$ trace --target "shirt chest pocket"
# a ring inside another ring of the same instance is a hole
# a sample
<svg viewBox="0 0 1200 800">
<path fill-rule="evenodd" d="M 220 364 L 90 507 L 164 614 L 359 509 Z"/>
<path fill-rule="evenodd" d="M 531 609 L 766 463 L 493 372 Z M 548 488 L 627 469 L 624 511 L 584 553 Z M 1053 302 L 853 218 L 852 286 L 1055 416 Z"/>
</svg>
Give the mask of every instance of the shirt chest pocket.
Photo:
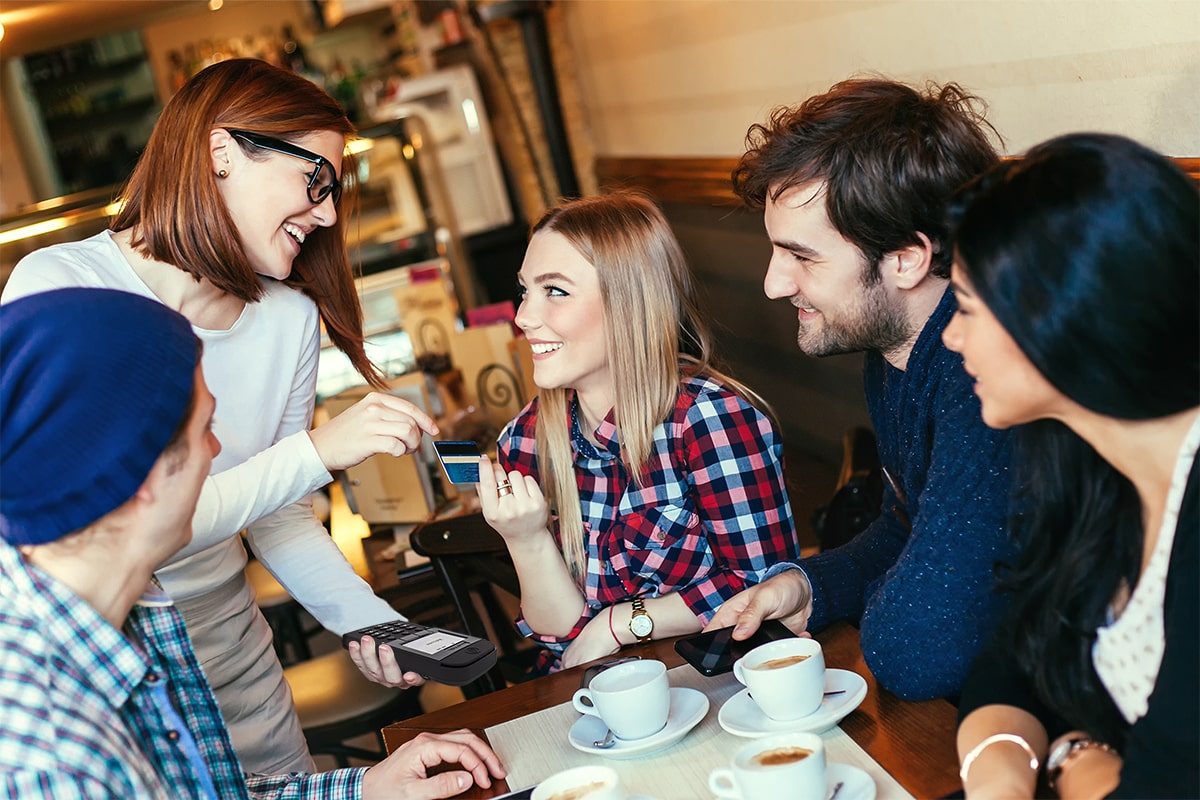
<svg viewBox="0 0 1200 800">
<path fill-rule="evenodd" d="M 689 498 L 685 497 L 673 502 L 658 496 L 653 492 L 630 492 L 622 503 L 620 518 L 625 548 L 629 550 L 656 551 L 670 550 L 684 547 L 697 536 L 702 535 L 700 518 L 694 510 Z"/>
</svg>

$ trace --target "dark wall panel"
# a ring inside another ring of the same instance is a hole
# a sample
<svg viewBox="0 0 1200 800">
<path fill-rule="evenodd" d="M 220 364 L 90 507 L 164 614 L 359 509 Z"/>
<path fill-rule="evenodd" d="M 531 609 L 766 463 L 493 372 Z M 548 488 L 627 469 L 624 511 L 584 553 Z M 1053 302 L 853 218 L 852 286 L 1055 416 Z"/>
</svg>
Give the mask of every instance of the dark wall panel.
<svg viewBox="0 0 1200 800">
<path fill-rule="evenodd" d="M 668 203 L 663 207 L 698 279 L 706 308 L 710 311 L 720 353 L 732 373 L 762 395 L 779 415 L 787 444 L 836 464 L 841 460 L 841 436 L 847 428 L 857 425 L 870 426 L 862 391 L 860 354 L 819 359 L 804 356 L 795 345 L 796 319 L 794 308 L 785 301 L 768 301 L 761 288 L 770 252 L 759 213 L 723 207 Z"/>
</svg>

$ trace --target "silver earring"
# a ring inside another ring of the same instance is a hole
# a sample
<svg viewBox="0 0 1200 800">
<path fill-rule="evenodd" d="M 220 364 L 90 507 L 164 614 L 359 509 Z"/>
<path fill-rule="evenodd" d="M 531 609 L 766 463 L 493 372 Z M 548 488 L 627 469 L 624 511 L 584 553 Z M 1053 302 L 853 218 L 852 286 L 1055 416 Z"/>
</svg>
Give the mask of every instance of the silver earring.
<svg viewBox="0 0 1200 800">
<path fill-rule="evenodd" d="M 228 177 L 229 172 L 226 170 L 222 169 L 217 172 L 218 177 L 223 179 Z"/>
</svg>

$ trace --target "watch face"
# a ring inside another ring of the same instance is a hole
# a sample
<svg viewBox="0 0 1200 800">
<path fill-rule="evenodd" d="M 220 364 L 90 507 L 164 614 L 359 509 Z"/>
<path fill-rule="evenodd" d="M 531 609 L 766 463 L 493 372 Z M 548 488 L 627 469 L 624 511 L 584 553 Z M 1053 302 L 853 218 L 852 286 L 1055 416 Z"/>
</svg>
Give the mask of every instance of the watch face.
<svg viewBox="0 0 1200 800">
<path fill-rule="evenodd" d="M 1068 739 L 1058 743 L 1049 754 L 1046 763 L 1047 770 L 1056 770 L 1061 767 L 1071 753 L 1073 748 L 1077 742 L 1085 741 L 1082 739 Z"/>
<path fill-rule="evenodd" d="M 653 629 L 653 621 L 648 615 L 640 614 L 632 617 L 629 625 L 631 632 L 638 637 L 644 637 L 650 635 Z"/>
</svg>

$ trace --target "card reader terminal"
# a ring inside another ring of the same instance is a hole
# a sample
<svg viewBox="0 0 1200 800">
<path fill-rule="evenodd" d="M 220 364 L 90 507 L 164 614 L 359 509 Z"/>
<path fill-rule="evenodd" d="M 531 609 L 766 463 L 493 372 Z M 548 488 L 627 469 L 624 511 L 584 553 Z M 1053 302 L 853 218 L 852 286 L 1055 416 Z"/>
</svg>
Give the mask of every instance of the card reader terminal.
<svg viewBox="0 0 1200 800">
<path fill-rule="evenodd" d="M 428 679 L 450 685 L 459 686 L 472 682 L 488 671 L 498 661 L 494 644 L 487 640 L 440 628 L 425 626 L 408 621 L 395 621 L 366 627 L 344 634 L 342 638 L 343 647 L 348 648 L 350 642 L 369 635 L 380 645 L 385 644 L 392 648 L 398 664 L 403 671 L 415 672 Z"/>
</svg>

